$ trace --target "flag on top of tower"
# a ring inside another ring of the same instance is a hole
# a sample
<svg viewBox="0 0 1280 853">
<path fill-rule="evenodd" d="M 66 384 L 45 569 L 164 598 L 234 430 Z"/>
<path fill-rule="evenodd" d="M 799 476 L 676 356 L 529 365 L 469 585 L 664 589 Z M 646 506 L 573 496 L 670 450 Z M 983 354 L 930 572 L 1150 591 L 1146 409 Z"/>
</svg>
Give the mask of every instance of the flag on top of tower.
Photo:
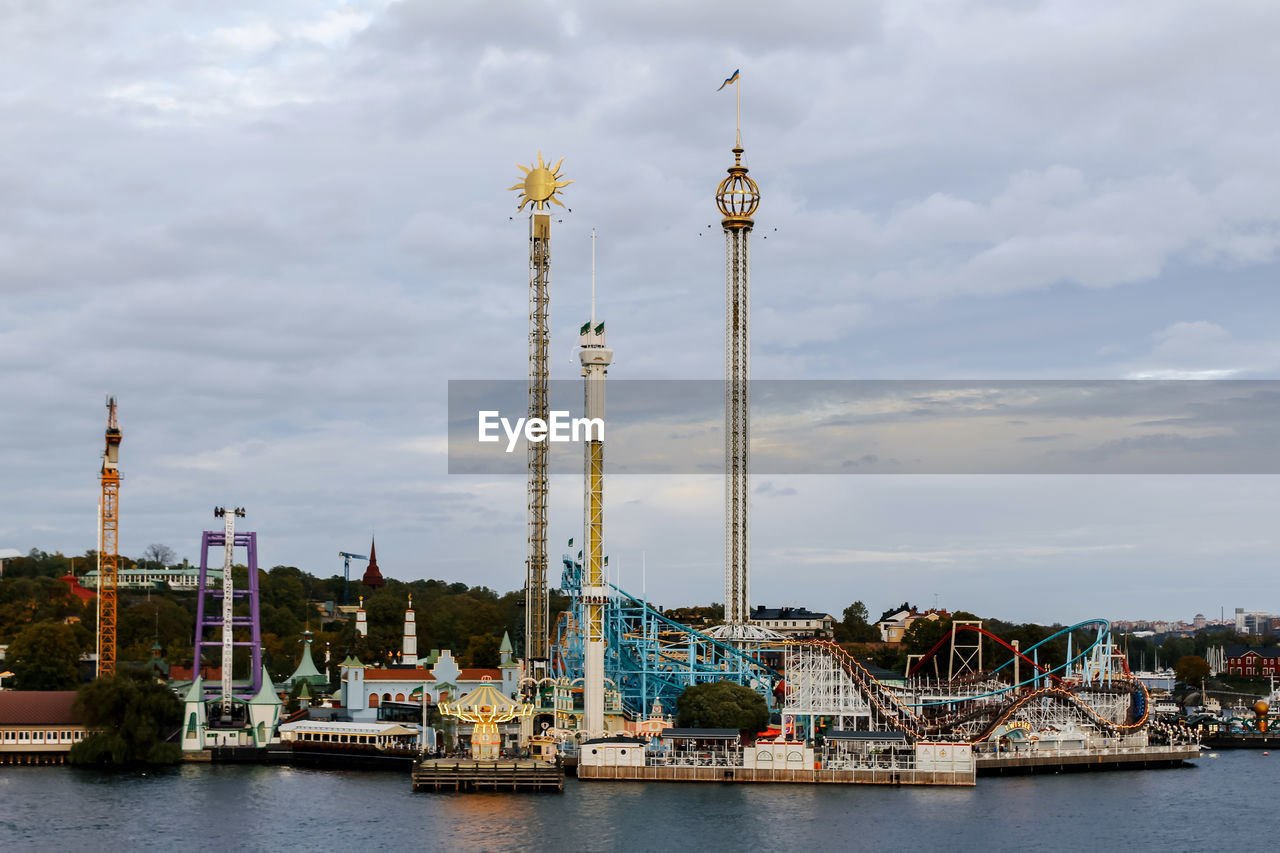
<svg viewBox="0 0 1280 853">
<path fill-rule="evenodd" d="M 737 82 L 739 77 L 739 70 L 735 70 L 729 77 L 725 79 L 721 86 L 716 91 L 720 91 L 728 85 Z"/>
<path fill-rule="evenodd" d="M 580 329 L 580 335 L 586 335 L 590 331 L 591 323 L 589 320 L 582 325 Z"/>
<path fill-rule="evenodd" d="M 594 330 L 596 335 L 600 335 L 604 333 L 605 322 L 601 321 Z"/>
<path fill-rule="evenodd" d="M 568 547 L 570 547 L 571 548 L 574 542 L 574 538 L 569 538 L 568 543 Z"/>
</svg>

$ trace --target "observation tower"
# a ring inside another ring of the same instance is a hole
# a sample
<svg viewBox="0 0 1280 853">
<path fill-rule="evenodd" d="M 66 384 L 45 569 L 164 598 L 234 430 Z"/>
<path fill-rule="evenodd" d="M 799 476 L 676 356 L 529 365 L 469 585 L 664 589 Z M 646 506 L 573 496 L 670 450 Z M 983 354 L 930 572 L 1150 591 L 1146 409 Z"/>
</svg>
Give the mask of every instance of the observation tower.
<svg viewBox="0 0 1280 853">
<path fill-rule="evenodd" d="M 553 166 L 546 164 L 539 152 L 536 166 L 518 166 L 524 173 L 523 179 L 508 189 L 521 192 L 517 211 L 530 207 L 529 228 L 530 273 L 529 296 L 529 346 L 528 419 L 549 420 L 548 389 L 550 226 L 549 204 L 564 207 L 556 192 L 573 181 L 562 180 L 559 173 L 563 158 Z M 529 663 L 531 677 L 545 677 L 549 656 L 549 602 L 547 580 L 548 441 L 527 443 L 527 526 L 525 658 Z"/>
</svg>

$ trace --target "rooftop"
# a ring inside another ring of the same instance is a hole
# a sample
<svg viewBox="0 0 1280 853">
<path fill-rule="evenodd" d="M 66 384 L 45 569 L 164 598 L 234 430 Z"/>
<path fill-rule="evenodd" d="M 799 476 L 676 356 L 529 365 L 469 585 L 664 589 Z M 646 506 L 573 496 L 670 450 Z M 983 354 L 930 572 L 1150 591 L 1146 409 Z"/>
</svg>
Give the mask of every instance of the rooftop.
<svg viewBox="0 0 1280 853">
<path fill-rule="evenodd" d="M 78 715 L 73 712 L 72 707 L 77 695 L 77 691 L 0 691 L 0 725 L 54 725 L 77 724 L 81 722 Z"/>
</svg>

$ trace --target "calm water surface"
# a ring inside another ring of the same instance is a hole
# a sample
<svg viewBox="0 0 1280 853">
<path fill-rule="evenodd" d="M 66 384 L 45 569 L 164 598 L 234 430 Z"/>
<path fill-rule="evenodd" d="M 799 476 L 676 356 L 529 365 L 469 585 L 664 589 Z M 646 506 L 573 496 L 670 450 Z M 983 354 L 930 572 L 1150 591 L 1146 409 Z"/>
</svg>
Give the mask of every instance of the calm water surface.
<svg viewBox="0 0 1280 853">
<path fill-rule="evenodd" d="M 825 850 L 914 852 L 924 850 L 1039 851 L 1056 850 L 1159 851 L 1272 849 L 1275 806 L 1280 757 L 1243 751 L 1221 753 L 1183 769 L 984 779 L 973 789 L 885 788 L 858 786 L 584 783 L 569 778 L 564 795 L 412 794 L 407 774 L 322 771 L 271 767 L 186 766 L 161 773 L 122 775 L 61 768 L 0 767 L 0 850 L 130 851 L 135 850 L 269 851 L 422 850 L 690 851 Z"/>
</svg>

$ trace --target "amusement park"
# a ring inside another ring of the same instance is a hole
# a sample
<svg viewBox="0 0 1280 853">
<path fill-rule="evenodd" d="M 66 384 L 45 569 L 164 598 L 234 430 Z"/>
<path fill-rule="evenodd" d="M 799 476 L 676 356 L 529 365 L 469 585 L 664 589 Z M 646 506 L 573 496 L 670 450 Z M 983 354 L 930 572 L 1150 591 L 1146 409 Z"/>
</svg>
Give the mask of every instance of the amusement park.
<svg viewBox="0 0 1280 853">
<path fill-rule="evenodd" d="M 190 761 L 303 763 L 408 768 L 415 790 L 562 790 L 566 771 L 581 779 L 973 786 L 979 775 L 1179 766 L 1200 755 L 1201 730 L 1182 724 L 1155 724 L 1152 697 L 1104 618 L 1088 618 L 1024 645 L 958 613 L 932 647 L 908 658 L 901 672 L 875 668 L 826 635 L 800 636 L 754 610 L 751 594 L 751 422 L 750 329 L 751 237 L 763 193 L 745 164 L 739 108 L 731 162 L 713 193 L 724 239 L 725 301 L 723 615 L 714 624 L 693 626 L 651 605 L 646 591 L 625 590 L 605 569 L 606 384 L 614 354 L 596 310 L 595 233 L 592 237 L 591 304 L 578 336 L 582 413 L 582 522 L 561 558 L 557 590 L 568 602 L 553 612 L 548 520 L 553 412 L 549 404 L 552 205 L 564 208 L 562 160 L 520 165 L 517 212 L 528 210 L 528 382 L 523 434 L 526 457 L 524 624 L 516 642 L 504 635 L 495 667 L 462 667 L 448 648 L 419 654 L 413 596 L 405 604 L 401 651 L 393 662 L 366 663 L 347 648 L 337 691 L 324 697 L 327 680 L 312 658 L 310 633 L 294 674 L 277 685 L 264 666 L 257 533 L 235 529 L 246 508 L 216 508 L 223 529 L 202 532 L 199 566 L 188 584 L 197 592 L 193 663 L 186 679 L 173 682 L 182 704 L 181 751 Z M 111 397 L 101 472 L 97 598 L 97 675 L 113 676 L 117 661 L 118 519 L 120 427 Z M 725 684 L 745 692 L 763 709 L 762 726 L 727 728 L 682 724 L 682 703 L 698 687 Z M 364 638 L 370 627 L 364 600 L 349 601 L 351 560 L 367 563 L 362 585 L 374 591 L 383 584 L 373 543 L 368 556 L 341 551 L 347 588 L 339 614 Z M 459 414 L 479 426 L 482 442 L 490 410 Z M 1265 735 L 1267 708 L 1261 708 L 1256 729 Z M 737 71 L 723 83 L 739 90 Z"/>
</svg>

